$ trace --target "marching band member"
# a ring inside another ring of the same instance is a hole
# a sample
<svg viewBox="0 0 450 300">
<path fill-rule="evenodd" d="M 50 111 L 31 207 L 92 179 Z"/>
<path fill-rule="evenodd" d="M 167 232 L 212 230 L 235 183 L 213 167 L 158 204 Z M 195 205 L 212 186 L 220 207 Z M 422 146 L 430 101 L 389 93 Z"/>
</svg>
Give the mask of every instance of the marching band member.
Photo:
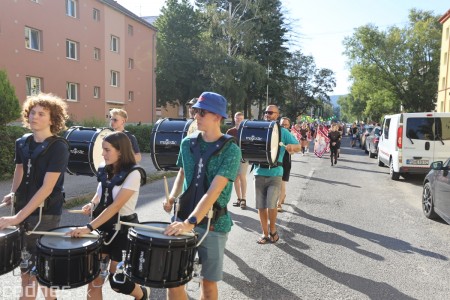
<svg viewBox="0 0 450 300">
<path fill-rule="evenodd" d="M 283 158 L 283 164 L 282 162 L 283 170 L 282 180 L 281 184 L 280 193 L 277 204 L 277 210 L 278 212 L 282 212 L 282 203 L 283 205 L 286 197 L 286 184 L 289 180 L 292 163 L 291 162 L 291 156 L 289 152 L 285 152 Z M 290 127 L 290 119 L 286 117 L 282 117 L 280 120 L 280 124 L 282 128 L 284 128 L 289 131 Z"/>
<path fill-rule="evenodd" d="M 227 101 L 223 96 L 210 92 L 203 92 L 193 107 L 199 131 L 187 137 L 182 141 L 177 164 L 180 168 L 168 200 L 162 204 L 167 212 L 171 211 L 176 198 L 183 189 L 183 195 L 180 196 L 178 217 L 182 220 L 176 220 L 166 228 L 165 235 L 178 235 L 184 231 L 196 230 L 200 238 L 205 234 L 206 230 L 205 222 L 208 211 L 213 208 L 214 214 L 208 234 L 198 248 L 198 253 L 202 266 L 201 273 L 203 277 L 201 287 L 201 299 L 218 299 L 218 293 L 217 282 L 222 280 L 224 251 L 228 233 L 231 229 L 232 222 L 226 208 L 231 196 L 233 186 L 232 182 L 235 180 L 241 160 L 241 152 L 230 136 L 222 134 L 220 126 L 224 118 L 227 118 Z M 168 289 L 168 299 L 188 299 L 183 286 Z"/>
<path fill-rule="evenodd" d="M 65 122 L 68 118 L 65 102 L 60 98 L 50 94 L 41 93 L 33 96 L 29 96 L 23 105 L 22 118 L 24 126 L 30 129 L 33 133 L 25 135 L 17 140 L 15 146 L 15 170 L 10 194 L 6 195 L 3 199 L 3 203 L 14 204 L 16 215 L 0 218 L 0 229 L 13 225 L 26 224 L 31 231 L 39 221 L 39 207 L 43 204 L 41 221 L 35 230 L 48 230 L 59 226 L 64 198 L 63 192 L 64 176 L 67 167 L 69 156 L 69 146 L 66 140 L 55 135 L 66 128 Z M 27 268 L 21 269 L 22 294 L 19 299 L 35 299 L 38 292 L 38 285 L 35 276 L 31 276 L 29 271 L 35 266 L 36 242 L 40 235 L 24 234 L 23 256 L 32 255 Z M 46 299 L 55 299 L 51 289 L 41 286 L 43 292 Z"/>
<path fill-rule="evenodd" d="M 119 293 L 133 296 L 137 299 L 148 299 L 150 291 L 147 287 L 137 285 L 122 274 L 118 275 L 124 283 L 116 282 L 113 278 L 118 262 L 122 261 L 122 251 L 126 250 L 128 227 L 124 226 L 118 231 L 114 230 L 114 225 L 117 221 L 119 212 L 121 221 L 139 223 L 135 209 L 138 199 L 140 186 L 145 183 L 145 171 L 136 165 L 136 161 L 129 138 L 123 132 L 115 132 L 106 136 L 102 142 L 103 154 L 106 166 L 99 169 L 98 179 L 99 183 L 96 193 L 90 203 L 82 207 L 83 214 L 90 215 L 92 210 L 95 218 L 85 226 L 77 228 L 67 233 L 75 238 L 91 232 L 96 229 L 104 233 L 105 244 L 101 251 L 104 260 L 107 255 L 111 259 L 109 270 L 109 281 L 112 289 Z M 87 299 L 102 299 L 102 287 L 103 279 L 99 276 L 88 284 Z"/>
<path fill-rule="evenodd" d="M 279 165 L 274 167 L 266 166 L 263 164 L 257 164 L 254 170 L 255 178 L 254 182 L 255 188 L 256 207 L 260 218 L 260 223 L 263 234 L 257 241 L 258 244 L 265 244 L 269 242 L 275 243 L 280 239 L 276 229 L 277 207 L 277 200 L 280 194 L 283 171 L 283 167 L 281 165 L 285 151 L 287 151 L 291 154 L 301 151 L 301 147 L 295 137 L 284 128 L 281 128 L 281 136 L 280 141 L 285 145 L 280 148 L 278 159 Z M 277 105 L 268 105 L 264 113 L 264 119 L 267 121 L 276 121 L 279 115 L 279 111 Z M 270 233 L 269 231 L 268 224 L 270 228 Z"/>
<path fill-rule="evenodd" d="M 140 150 L 136 137 L 130 132 L 126 130 L 125 131 L 125 126 L 128 116 L 127 112 L 125 110 L 116 108 L 110 111 L 110 127 L 115 131 L 122 132 L 126 134 L 130 140 L 135 157 L 136 162 L 140 162 L 142 158 L 140 151 Z"/>
</svg>

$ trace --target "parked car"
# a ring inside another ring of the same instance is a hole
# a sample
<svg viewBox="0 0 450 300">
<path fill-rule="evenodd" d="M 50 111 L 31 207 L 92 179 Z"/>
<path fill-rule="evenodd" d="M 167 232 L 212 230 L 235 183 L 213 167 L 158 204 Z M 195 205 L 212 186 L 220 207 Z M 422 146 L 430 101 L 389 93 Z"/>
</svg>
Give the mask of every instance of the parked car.
<svg viewBox="0 0 450 300">
<path fill-rule="evenodd" d="M 450 164 L 450 158 L 444 163 L 441 161 L 432 162 L 431 169 L 424 179 L 422 198 L 422 208 L 425 216 L 430 219 L 435 219 L 439 217 L 449 224 L 450 224 L 450 178 L 449 174 Z"/>
<path fill-rule="evenodd" d="M 379 139 L 381 135 L 381 127 L 378 126 L 373 128 L 373 129 L 370 133 L 366 138 L 365 143 L 365 152 L 368 153 L 370 158 L 375 158 L 376 155 L 377 157 L 378 151 L 378 147 Z"/>
<path fill-rule="evenodd" d="M 360 145 L 361 149 L 365 149 L 366 147 L 365 142 L 366 144 L 366 138 L 370 133 L 373 130 L 374 126 L 372 125 L 364 125 L 364 126 L 361 130 L 359 136 L 360 141 Z"/>
<path fill-rule="evenodd" d="M 379 141 L 378 148 L 378 166 L 389 165 L 391 179 L 398 180 L 400 176 L 406 177 L 409 174 L 426 174 L 430 169 L 430 163 L 434 161 L 443 161 L 450 157 L 450 113 L 426 112 L 420 113 L 404 113 L 385 116 L 382 127 L 382 134 Z"/>
</svg>

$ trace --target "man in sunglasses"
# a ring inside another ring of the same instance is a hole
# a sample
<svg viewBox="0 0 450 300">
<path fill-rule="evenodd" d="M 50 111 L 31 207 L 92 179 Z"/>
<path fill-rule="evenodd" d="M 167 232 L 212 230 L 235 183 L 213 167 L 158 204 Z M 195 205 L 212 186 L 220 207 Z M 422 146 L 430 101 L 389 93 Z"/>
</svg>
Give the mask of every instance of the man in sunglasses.
<svg viewBox="0 0 450 300">
<path fill-rule="evenodd" d="M 140 150 L 136 137 L 130 132 L 125 130 L 125 124 L 127 120 L 127 113 L 126 111 L 122 109 L 115 108 L 110 111 L 110 127 L 115 131 L 117 131 L 125 133 L 128 137 L 131 143 L 134 153 L 136 161 L 136 162 L 140 162 L 142 157 L 141 156 Z"/>
<path fill-rule="evenodd" d="M 226 208 L 231 196 L 234 181 L 237 175 L 241 160 L 241 152 L 231 136 L 223 135 L 220 126 L 227 116 L 227 101 L 223 96 L 210 92 L 204 92 L 193 106 L 195 118 L 199 131 L 186 137 L 181 144 L 177 164 L 180 168 L 169 197 L 163 204 L 164 208 L 167 212 L 171 211 L 175 200 L 182 191 L 183 193 L 179 198 L 177 205 L 179 209 L 177 217 L 182 220 L 177 220 L 168 226 L 164 233 L 168 235 L 177 235 L 194 229 L 199 235 L 199 240 L 206 234 L 207 224 L 206 216 L 211 209 L 213 213 L 208 233 L 198 248 L 198 254 L 202 265 L 201 272 L 202 279 L 201 290 L 201 299 L 218 299 L 218 293 L 217 282 L 222 280 L 224 250 L 228 235 L 232 225 L 232 220 Z M 188 299 L 183 286 L 168 289 L 168 299 Z"/>
<path fill-rule="evenodd" d="M 280 141 L 284 146 L 279 146 L 278 166 L 270 166 L 263 164 L 256 164 L 254 171 L 255 178 L 254 182 L 255 186 L 255 200 L 260 220 L 261 227 L 263 234 L 257 241 L 258 244 L 275 243 L 280 239 L 276 229 L 277 207 L 277 201 L 280 195 L 281 186 L 282 182 L 283 170 L 282 164 L 285 151 L 291 154 L 301 151 L 301 146 L 293 135 L 285 128 L 281 127 L 281 134 Z M 275 105 L 268 105 L 264 113 L 264 120 L 269 121 L 277 121 L 279 116 L 279 108 Z"/>
</svg>

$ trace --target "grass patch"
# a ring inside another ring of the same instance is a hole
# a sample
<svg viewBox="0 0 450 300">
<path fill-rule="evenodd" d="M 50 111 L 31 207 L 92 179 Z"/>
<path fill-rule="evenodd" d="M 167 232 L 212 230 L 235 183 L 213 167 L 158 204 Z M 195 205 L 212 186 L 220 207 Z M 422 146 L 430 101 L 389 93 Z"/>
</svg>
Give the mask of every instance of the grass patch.
<svg viewBox="0 0 450 300">
<path fill-rule="evenodd" d="M 66 209 L 72 209 L 72 208 L 86 204 L 92 199 L 95 194 L 96 193 L 87 193 L 85 194 L 67 199 L 63 206 Z M 147 176 L 147 184 L 149 184 L 162 179 L 165 175 L 168 178 L 174 177 L 176 176 L 178 172 L 174 171 L 164 171 L 146 175 Z"/>
</svg>

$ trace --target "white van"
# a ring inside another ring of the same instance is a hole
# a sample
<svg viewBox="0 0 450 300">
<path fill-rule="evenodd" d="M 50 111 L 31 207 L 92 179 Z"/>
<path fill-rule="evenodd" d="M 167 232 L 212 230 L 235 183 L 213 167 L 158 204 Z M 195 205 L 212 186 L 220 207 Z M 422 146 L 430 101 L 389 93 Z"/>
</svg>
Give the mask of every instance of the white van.
<svg viewBox="0 0 450 300">
<path fill-rule="evenodd" d="M 390 170 L 390 175 L 393 180 L 398 180 L 401 174 L 405 178 L 408 174 L 416 173 L 414 174 L 427 173 L 430 169 L 430 164 L 434 161 L 446 161 L 450 156 L 450 113 L 442 113 L 430 112 L 428 113 L 404 113 L 385 116 L 382 126 L 382 134 L 379 140 L 378 149 L 378 162 L 379 166 L 389 166 Z"/>
</svg>

